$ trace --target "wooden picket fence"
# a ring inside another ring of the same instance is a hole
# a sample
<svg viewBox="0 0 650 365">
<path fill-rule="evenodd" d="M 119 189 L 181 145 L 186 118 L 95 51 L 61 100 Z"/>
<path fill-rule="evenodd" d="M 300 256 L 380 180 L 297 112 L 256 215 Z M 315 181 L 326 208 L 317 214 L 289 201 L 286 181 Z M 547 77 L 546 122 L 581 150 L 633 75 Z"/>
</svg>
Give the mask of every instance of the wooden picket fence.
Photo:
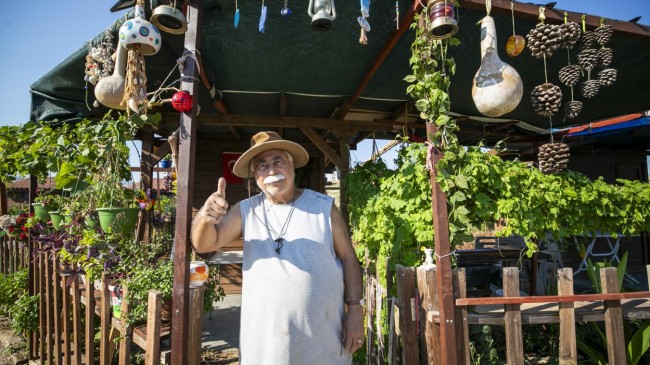
<svg viewBox="0 0 650 365">
<path fill-rule="evenodd" d="M 650 291 L 621 293 L 615 268 L 601 269 L 602 294 L 589 294 L 575 295 L 573 291 L 573 269 L 567 268 L 557 270 L 559 295 L 520 297 L 519 272 L 517 267 L 503 267 L 504 297 L 467 298 L 465 269 L 453 270 L 456 340 L 458 352 L 455 356 L 458 364 L 470 364 L 469 339 L 469 325 L 505 325 L 507 364 L 524 364 L 524 351 L 522 325 L 529 324 L 560 323 L 559 361 L 560 365 L 577 364 L 576 322 L 604 322 L 607 341 L 608 364 L 613 365 L 626 365 L 626 347 L 624 333 L 624 320 L 650 320 Z M 374 277 L 366 277 L 367 364 L 397 364 L 414 365 L 423 363 L 441 365 L 438 300 L 435 286 L 436 266 L 411 268 L 398 265 L 395 274 L 398 296 L 387 300 L 385 296 L 388 291 L 380 286 Z M 385 304 L 389 310 L 388 343 L 384 344 L 384 335 L 380 332 L 379 313 Z M 647 269 L 650 276 L 650 264 Z"/>
<path fill-rule="evenodd" d="M 145 351 L 145 365 L 157 365 L 161 363 L 169 363 L 169 351 L 161 351 L 161 340 L 170 336 L 171 322 L 161 321 L 162 301 L 162 294 L 154 290 L 149 291 L 146 324 L 133 327 L 127 325 L 123 318 L 130 308 L 126 301 L 122 301 L 122 319 L 115 318 L 113 314 L 107 274 L 103 273 L 102 280 L 97 283 L 92 283 L 82 276 L 69 276 L 57 270 L 58 264 L 56 256 L 48 252 L 41 252 L 36 254 L 34 262 L 34 292 L 39 295 L 39 329 L 30 339 L 30 355 L 41 364 L 74 365 L 89 364 L 110 365 L 117 351 L 119 365 L 125 365 L 131 363 L 131 351 L 134 344 Z M 203 287 L 190 289 L 190 332 L 192 338 L 188 339 L 190 352 L 190 364 L 200 364 L 203 296 Z M 99 343 L 98 352 L 95 345 L 96 327 L 96 318 L 99 322 Z M 123 288 L 124 297 L 128 288 Z"/>
<path fill-rule="evenodd" d="M 27 244 L 12 237 L 5 235 L 0 238 L 0 273 L 5 274 L 13 273 L 27 266 L 29 261 Z"/>
</svg>

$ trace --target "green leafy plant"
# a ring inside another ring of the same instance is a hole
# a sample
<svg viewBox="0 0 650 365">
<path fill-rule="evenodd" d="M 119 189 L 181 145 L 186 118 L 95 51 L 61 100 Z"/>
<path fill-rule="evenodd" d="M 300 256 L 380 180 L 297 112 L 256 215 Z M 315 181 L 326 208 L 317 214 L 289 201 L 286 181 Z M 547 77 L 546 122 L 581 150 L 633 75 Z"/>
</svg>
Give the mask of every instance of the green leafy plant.
<svg viewBox="0 0 650 365">
<path fill-rule="evenodd" d="M 27 295 L 19 297 L 9 311 L 11 318 L 11 327 L 15 334 L 24 334 L 36 331 L 38 327 L 38 315 L 39 295 L 28 296 Z"/>
</svg>

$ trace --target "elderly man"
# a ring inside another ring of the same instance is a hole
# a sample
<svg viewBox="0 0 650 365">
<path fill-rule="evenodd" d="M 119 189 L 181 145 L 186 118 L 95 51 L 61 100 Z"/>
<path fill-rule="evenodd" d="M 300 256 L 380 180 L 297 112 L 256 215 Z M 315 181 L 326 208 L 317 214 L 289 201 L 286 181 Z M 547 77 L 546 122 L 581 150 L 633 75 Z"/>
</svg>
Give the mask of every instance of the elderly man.
<svg viewBox="0 0 650 365">
<path fill-rule="evenodd" d="M 363 309 L 361 271 L 341 214 L 333 204 L 332 198 L 308 189 L 296 188 L 294 170 L 308 163 L 308 154 L 302 146 L 281 138 L 276 132 L 260 132 L 251 138 L 251 147 L 235 163 L 233 173 L 240 177 L 253 177 L 262 193 L 241 201 L 239 205 L 228 211 L 225 179 L 220 178 L 217 191 L 209 197 L 194 219 L 191 236 L 196 251 L 200 253 L 215 251 L 234 240 L 243 237 L 244 247 L 240 343 L 240 365 L 320 364 L 324 365 L 351 364 L 351 356 L 363 343 Z"/>
</svg>

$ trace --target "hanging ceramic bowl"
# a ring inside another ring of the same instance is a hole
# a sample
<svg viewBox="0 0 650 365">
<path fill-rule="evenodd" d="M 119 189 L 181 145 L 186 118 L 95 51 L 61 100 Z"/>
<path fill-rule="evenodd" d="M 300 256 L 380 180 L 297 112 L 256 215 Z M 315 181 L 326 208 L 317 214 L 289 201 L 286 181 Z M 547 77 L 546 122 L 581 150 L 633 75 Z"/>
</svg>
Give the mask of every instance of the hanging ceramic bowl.
<svg viewBox="0 0 650 365">
<path fill-rule="evenodd" d="M 127 21 L 120 27 L 119 34 L 120 43 L 127 49 L 132 50 L 138 45 L 143 56 L 155 55 L 160 49 L 161 45 L 161 35 L 157 27 L 145 19 L 144 8 L 139 5 L 135 5 L 135 17 Z"/>
<path fill-rule="evenodd" d="M 186 32 L 187 28 L 187 21 L 181 10 L 180 10 L 168 5 L 159 5 L 154 11 L 151 17 L 151 22 L 161 30 L 171 34 L 182 34 Z"/>
</svg>

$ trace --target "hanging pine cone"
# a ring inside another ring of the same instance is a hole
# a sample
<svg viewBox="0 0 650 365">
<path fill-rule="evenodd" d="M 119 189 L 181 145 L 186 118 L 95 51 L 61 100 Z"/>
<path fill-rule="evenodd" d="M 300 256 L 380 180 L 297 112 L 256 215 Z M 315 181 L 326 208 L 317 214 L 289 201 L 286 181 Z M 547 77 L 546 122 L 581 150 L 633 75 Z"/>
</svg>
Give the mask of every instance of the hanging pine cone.
<svg viewBox="0 0 650 365">
<path fill-rule="evenodd" d="M 593 32 L 591 31 L 587 31 L 582 33 L 578 42 L 578 46 L 580 50 L 585 50 L 583 49 L 591 48 L 595 40 L 595 36 Z"/>
<path fill-rule="evenodd" d="M 595 36 L 595 41 L 602 46 L 606 45 L 611 39 L 613 35 L 613 28 L 612 26 L 607 24 L 607 25 L 604 24 L 596 28 L 594 32 Z"/>
<path fill-rule="evenodd" d="M 549 116 L 558 111 L 561 105 L 562 93 L 561 88 L 550 83 L 544 83 L 546 84 L 539 85 L 535 87 L 531 94 L 531 98 L 533 107 L 537 114 L 544 116 Z"/>
<path fill-rule="evenodd" d="M 597 54 L 599 66 L 603 68 L 607 67 L 611 64 L 613 57 L 613 51 L 611 48 L 607 48 L 603 47 L 603 48 L 598 49 Z"/>
<path fill-rule="evenodd" d="M 539 147 L 538 154 L 538 158 L 540 170 L 546 174 L 557 173 L 566 169 L 568 165 L 570 154 L 568 145 L 564 143 L 548 143 Z"/>
<path fill-rule="evenodd" d="M 559 70 L 559 79 L 561 83 L 568 87 L 576 86 L 579 81 L 581 74 L 581 68 L 577 65 L 568 65 Z"/>
<path fill-rule="evenodd" d="M 545 54 L 547 58 L 553 55 L 553 51 L 559 48 L 562 43 L 563 38 L 562 33 L 559 27 L 555 25 L 545 24 L 540 23 L 527 34 L 526 38 L 528 47 L 535 58 L 542 58 Z"/>
<path fill-rule="evenodd" d="M 601 86 L 609 86 L 613 85 L 616 80 L 617 76 L 617 70 L 612 68 L 608 68 L 610 69 L 605 69 L 599 72 L 598 75 L 598 80 Z"/>
<path fill-rule="evenodd" d="M 569 101 L 571 102 L 567 102 L 564 106 L 564 111 L 567 119 L 574 119 L 578 116 L 582 109 L 583 104 L 579 101 Z"/>
<path fill-rule="evenodd" d="M 599 61 L 596 49 L 583 49 L 578 55 L 578 62 L 582 68 L 588 71 L 593 70 L 598 65 Z"/>
<path fill-rule="evenodd" d="M 600 82 L 597 80 L 588 80 L 581 83 L 581 94 L 586 98 L 592 98 L 598 93 L 600 86 Z"/>
<path fill-rule="evenodd" d="M 580 37 L 581 33 L 580 24 L 573 22 L 568 22 L 560 25 L 560 29 L 562 36 L 562 41 L 561 48 L 573 49 L 577 43 Z"/>
</svg>

